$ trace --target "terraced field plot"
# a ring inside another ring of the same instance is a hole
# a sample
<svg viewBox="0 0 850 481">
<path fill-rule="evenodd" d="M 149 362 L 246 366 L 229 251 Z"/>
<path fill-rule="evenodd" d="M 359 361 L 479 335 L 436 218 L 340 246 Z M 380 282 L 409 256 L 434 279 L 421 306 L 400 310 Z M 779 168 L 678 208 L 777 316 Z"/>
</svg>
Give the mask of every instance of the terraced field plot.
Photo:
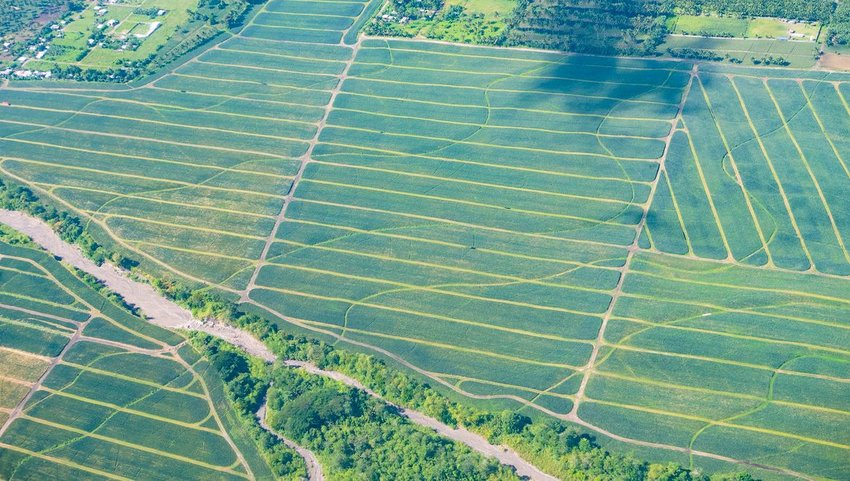
<svg viewBox="0 0 850 481">
<path fill-rule="evenodd" d="M 144 322 L 122 310 L 77 279 L 70 271 L 41 251 L 0 243 L 0 450 L 0 479 L 190 479 L 205 480 L 274 479 L 227 403 L 221 383 L 207 363 L 184 344 L 182 338 Z"/>
<path fill-rule="evenodd" d="M 339 43 L 367 4 L 355 2 L 270 2 L 239 34 L 197 56 L 156 81 L 132 88 L 67 84 L 48 89 L 38 84 L 23 84 L 2 90 L 0 113 L 0 170 L 7 176 L 39 188 L 89 220 L 90 229 L 134 252 L 157 270 L 176 273 L 204 282 L 243 289 L 283 206 L 283 197 L 311 143 L 353 49 Z"/>
</svg>

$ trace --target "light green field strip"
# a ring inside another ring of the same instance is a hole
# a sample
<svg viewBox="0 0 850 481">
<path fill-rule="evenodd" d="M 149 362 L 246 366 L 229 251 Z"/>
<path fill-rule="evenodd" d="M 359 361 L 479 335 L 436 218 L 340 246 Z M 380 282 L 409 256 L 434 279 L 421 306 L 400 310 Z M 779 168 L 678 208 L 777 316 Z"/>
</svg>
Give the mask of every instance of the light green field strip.
<svg viewBox="0 0 850 481">
<path fill-rule="evenodd" d="M 379 153 L 379 154 L 391 156 L 411 157 L 431 160 L 435 160 L 443 162 L 478 166 L 512 171 L 535 173 L 560 177 L 573 178 L 588 180 L 595 180 L 619 182 L 627 184 L 639 184 L 648 185 L 650 182 L 629 179 L 568 173 L 511 165 L 497 164 L 475 161 L 456 159 L 431 155 L 411 153 L 386 149 L 333 142 L 322 141 L 320 145 L 327 145 Z M 340 153 L 332 154 L 318 154 L 317 157 L 328 157 L 332 155 L 338 156 L 351 155 L 356 154 Z M 579 152 L 579 156 L 588 155 Z M 557 152 L 560 154 L 567 154 L 567 152 Z M 645 162 L 658 163 L 650 160 Z M 492 147 L 490 144 L 485 146 Z"/>
<path fill-rule="evenodd" d="M 39 360 L 49 364 L 53 359 L 48 357 L 16 349 L 4 346 L 0 346 L 0 351 L 7 352 L 19 356 L 26 357 Z"/>
<path fill-rule="evenodd" d="M 838 378 L 838 377 L 784 369 L 778 369 L 774 366 L 755 364 L 746 362 L 715 358 L 708 356 L 704 356 L 669 352 L 637 347 L 625 344 L 618 344 L 603 342 L 602 345 L 616 349 L 640 353 L 651 354 L 660 356 L 694 360 L 706 362 L 747 368 L 786 375 L 826 380 L 841 383 L 850 383 L 850 378 Z"/>
<path fill-rule="evenodd" d="M 143 176 L 135 174 L 121 173 L 83 167 L 73 166 L 13 157 L 4 157 L 0 159 L 0 166 L 6 161 L 12 161 L 60 169 L 64 169 L 84 172 L 101 175 L 164 183 L 181 186 L 181 187 L 200 188 L 223 192 L 243 194 L 259 197 L 278 199 L 278 195 L 269 194 L 253 191 L 246 191 L 238 189 L 211 186 L 175 180 L 169 180 L 160 178 Z M 48 184 L 55 186 L 57 184 Z"/>
<path fill-rule="evenodd" d="M 666 169 L 663 169 L 663 178 L 667 187 L 673 207 L 676 213 L 677 219 L 679 223 L 679 227 L 684 236 L 685 242 L 688 250 L 686 255 L 694 255 L 694 251 L 690 236 L 672 185 L 669 176 L 666 172 Z M 650 246 L 654 246 L 648 225 L 644 225 L 648 238 L 650 242 Z M 651 209 L 651 205 L 646 208 Z"/>
<path fill-rule="evenodd" d="M 232 153 L 247 154 L 286 160 L 290 160 L 292 158 L 272 153 L 213 146 L 171 141 L 157 139 L 146 137 L 134 136 L 122 134 L 116 134 L 86 130 L 74 129 L 63 127 L 58 127 L 47 124 L 41 124 L 29 122 L 16 121 L 0 119 L 0 123 L 28 126 L 46 130 L 55 130 L 79 134 L 127 140 L 134 140 L 159 144 L 171 145 L 179 147 L 188 147 L 206 150 L 212 150 Z M 18 140 L 4 137 L 3 140 Z M 304 142 L 302 139 L 298 142 Z"/>
<path fill-rule="evenodd" d="M 68 366 L 78 370 L 121 380 L 158 389 L 177 393 L 205 400 L 207 400 L 207 396 L 182 388 L 176 388 L 124 375 L 114 372 L 83 365 L 61 359 L 58 364 Z"/>
<path fill-rule="evenodd" d="M 240 69 L 264 71 L 268 71 L 278 73 L 288 73 L 300 75 L 307 77 L 316 77 L 339 78 L 339 75 L 322 73 L 313 73 L 295 70 L 280 69 L 265 67 L 239 65 L 201 60 L 200 58 L 196 58 L 189 62 L 205 65 L 209 65 L 219 67 L 230 67 Z M 281 27 L 276 27 L 264 26 L 267 28 L 279 28 Z M 281 28 L 293 29 L 289 27 L 283 27 Z"/>
<path fill-rule="evenodd" d="M 549 149 L 497 144 L 493 144 L 468 140 L 462 140 L 444 137 L 425 136 L 416 134 L 394 133 L 366 128 L 335 125 L 328 125 L 334 129 L 347 130 L 388 136 L 449 143 L 453 145 L 468 145 L 515 151 L 535 153 L 542 153 L 566 155 L 576 155 L 611 159 L 619 161 L 644 162 L 648 162 L 657 163 L 657 159 L 638 157 L 624 157 L 607 154 L 588 152 L 555 150 Z M 330 145 L 341 145 L 333 142 L 323 142 Z"/>
<path fill-rule="evenodd" d="M 262 12 L 265 15 L 294 16 L 318 17 L 335 18 L 355 19 L 360 18 L 357 16 L 351 16 L 330 14 L 314 13 L 286 12 L 282 12 L 268 11 L 266 10 Z M 265 25 L 252 22 L 253 25 L 258 25 L 265 26 Z M 361 3 L 359 2 L 345 2 L 348 3 Z M 314 3 L 323 3 L 319 1 Z"/>
<path fill-rule="evenodd" d="M 392 215 L 400 217 L 411 218 L 429 221 L 439 223 L 507 234 L 525 237 L 559 241 L 566 243 L 592 245 L 611 248 L 623 248 L 625 246 L 581 239 L 571 239 L 540 233 L 516 231 L 502 228 L 485 226 L 436 217 L 366 207 L 307 199 L 297 198 L 298 202 L 309 203 L 333 207 Z"/>
<path fill-rule="evenodd" d="M 7 376 L 0 375 L 0 382 L 2 382 L 19 385 L 27 387 L 32 387 L 35 382 L 23 380 Z M 11 409 L 6 409 L 7 413 L 11 411 Z"/>
<path fill-rule="evenodd" d="M 8 444 L 0 442 L 0 448 L 9 450 L 32 457 L 47 461 L 57 465 L 68 467 L 116 481 L 134 481 L 134 480 L 96 469 L 80 464 L 68 459 L 58 458 Z"/>
<path fill-rule="evenodd" d="M 712 120 L 723 144 L 728 159 L 735 175 L 735 182 L 741 190 L 749 212 L 767 258 L 767 266 L 772 267 L 774 266 L 772 255 L 768 247 L 769 243 L 762 229 L 752 204 L 751 195 L 745 187 L 734 157 L 733 151 L 723 130 L 715 114 L 710 98 L 701 78 L 697 75 L 696 80 L 706 104 L 710 111 Z M 727 248 L 728 252 L 732 251 Z"/>
<path fill-rule="evenodd" d="M 571 220 L 595 225 L 599 224 L 629 227 L 633 227 L 633 224 L 617 222 L 605 219 L 596 219 L 572 215 L 515 208 L 508 209 L 503 205 L 490 204 L 447 197 L 394 190 L 384 188 L 370 187 L 353 184 L 349 184 L 337 182 L 302 178 L 301 182 L 338 187 L 346 189 L 359 190 L 431 200 L 448 203 L 459 204 L 473 207 L 503 211 L 508 210 L 512 212 L 537 216 Z"/>
<path fill-rule="evenodd" d="M 168 245 L 145 241 L 131 240 L 125 240 L 130 244 L 136 246 L 145 246 L 162 249 L 202 256 L 245 262 L 255 266 L 258 264 L 258 259 L 250 258 L 228 255 L 209 251 L 201 251 L 201 250 L 185 248 Z"/>
<path fill-rule="evenodd" d="M 58 396 L 67 398 L 85 403 L 108 408 L 112 410 L 161 422 L 175 425 L 184 428 L 211 433 L 222 437 L 222 433 L 218 430 L 202 426 L 202 424 L 207 420 L 203 420 L 197 423 L 188 423 L 165 417 L 152 414 L 146 412 L 124 407 L 114 404 L 104 402 L 58 390 L 51 389 L 43 386 L 38 390 Z"/>
<path fill-rule="evenodd" d="M 223 466 L 210 464 L 205 462 L 163 451 L 128 442 L 115 438 L 105 436 L 35 417 L 25 414 L 21 414 L 18 418 L 23 419 L 39 424 L 80 435 L 87 438 L 90 438 L 143 452 L 193 465 L 247 479 L 250 479 L 248 475 L 234 470 L 229 466 Z"/>
<path fill-rule="evenodd" d="M 729 82 L 735 92 L 741 108 L 747 120 L 748 124 L 770 170 L 774 181 L 779 189 L 779 193 L 795 232 L 800 242 L 809 265 L 813 268 L 815 264 L 798 225 L 796 218 L 793 213 L 787 195 L 783 186 L 779 179 L 777 172 L 764 144 L 761 134 L 758 131 L 753 121 L 744 99 L 734 79 L 730 77 Z"/>
<path fill-rule="evenodd" d="M 784 114 L 774 94 L 767 81 L 763 81 L 764 88 L 767 92 L 784 127 L 786 133 L 797 151 L 798 155 L 811 179 L 818 194 L 820 202 L 826 213 L 831 225 L 834 234 L 846 261 L 850 264 L 850 256 L 844 242 L 843 237 L 838 227 L 830 206 L 826 199 L 820 184 L 812 169 L 808 159 L 791 129 L 788 120 Z"/>
<path fill-rule="evenodd" d="M 681 91 L 681 87 L 672 87 L 660 84 L 635 83 L 584 79 L 575 77 L 555 76 L 547 76 L 533 75 L 522 73 L 498 72 L 480 72 L 472 70 L 463 70 L 443 68 L 426 67 L 375 62 L 368 62 L 358 61 L 357 65 L 385 67 L 386 70 L 393 69 L 422 71 L 442 73 L 455 73 L 476 76 L 500 76 L 506 79 L 518 78 L 529 79 L 550 80 L 567 81 L 579 83 L 587 83 L 603 85 L 648 87 L 653 87 L 653 90 L 662 89 Z M 432 52 L 425 52 L 429 54 Z"/>
<path fill-rule="evenodd" d="M 550 134 L 585 136 L 597 138 L 631 139 L 642 140 L 663 140 L 663 137 L 654 137 L 620 134 L 606 134 L 597 132 L 558 130 L 552 129 L 518 126 L 487 124 L 468 122 L 444 120 L 428 117 L 420 117 L 385 113 L 381 112 L 346 108 L 339 108 L 335 107 L 333 111 L 343 111 L 395 119 L 412 120 L 431 122 L 440 124 L 473 127 L 484 129 L 538 132 Z M 337 124 L 333 124 L 334 128 L 354 130 L 359 130 L 358 128 Z M 488 107 L 479 107 L 479 109 L 491 109 Z M 391 134 L 388 131 L 383 133 Z"/>
<path fill-rule="evenodd" d="M 495 273 L 473 269 L 445 265 L 437 263 L 404 259 L 382 254 L 374 254 L 347 249 L 314 244 L 309 244 L 278 238 L 277 242 L 295 246 L 305 249 L 325 251 L 401 264 L 410 265 L 491 278 L 495 280 L 505 281 L 514 284 L 531 284 L 560 289 L 571 290 L 601 294 L 610 295 L 610 290 L 600 289 L 561 283 L 556 283 L 544 281 L 537 278 L 529 278 Z M 399 283 L 382 279 L 356 276 L 350 276 L 369 282 L 398 284 L 398 287 L 407 287 L 420 288 L 414 285 Z M 281 267 L 306 270 L 311 268 L 271 262 L 267 264 Z M 318 269 L 312 269 L 313 271 L 332 275 L 347 276 L 347 274 L 331 271 L 326 271 Z M 550 277 L 557 276 L 564 273 L 557 273 L 543 277 Z"/>
<path fill-rule="evenodd" d="M 370 47 L 372 46 L 362 46 L 360 50 L 383 50 L 426 54 L 434 56 L 443 56 L 464 58 L 497 60 L 501 62 L 519 62 L 549 65 L 566 66 L 573 65 L 562 61 L 553 61 L 537 59 L 530 59 L 518 57 L 490 56 L 478 53 L 474 54 L 467 54 L 424 49 L 414 49 L 392 46 Z M 683 70 L 667 68 L 645 67 L 633 67 L 616 65 L 617 69 L 644 71 L 652 71 L 687 72 L 687 70 Z M 612 65 L 582 64 L 574 66 L 584 68 L 605 68 L 610 69 Z M 479 47 L 469 47 L 470 50 L 484 51 L 486 49 Z M 571 54 L 561 54 L 565 58 L 570 58 Z M 555 52 L 546 52 L 553 56 L 559 55 Z M 399 38 L 392 38 L 393 41 L 399 41 Z M 412 40 L 406 43 L 414 43 Z M 467 47 L 462 45 L 457 45 L 460 47 Z"/>
<path fill-rule="evenodd" d="M 53 306 L 57 307 L 74 312 L 78 312 L 82 314 L 88 314 L 89 312 L 74 308 L 69 305 L 61 304 L 50 301 L 43 299 L 37 298 L 14 292 L 0 291 L 0 295 L 1 294 L 27 301 L 32 301 L 41 304 Z"/>
<path fill-rule="evenodd" d="M 646 407 L 587 398 L 586 401 L 588 402 L 641 412 L 707 423 L 714 426 L 719 426 L 787 438 L 809 443 L 846 450 L 850 450 L 850 445 L 798 435 L 770 429 L 736 424 L 728 422 L 714 420 L 695 415 L 675 413 L 658 409 L 650 408 Z"/>
<path fill-rule="evenodd" d="M 265 28 L 269 28 L 291 30 L 305 31 L 328 32 L 338 33 L 342 31 L 338 30 L 332 29 L 315 28 L 307 27 L 285 26 L 256 23 L 256 16 L 251 25 Z M 303 42 L 306 43 L 315 43 L 313 42 Z"/>
<path fill-rule="evenodd" d="M 811 112 L 823 135 L 829 144 L 834 155 L 841 165 L 847 177 L 850 178 L 850 172 L 843 156 L 835 144 L 827 130 L 817 110 L 811 100 L 811 97 L 804 87 L 802 81 L 799 84 L 802 94 L 806 100 L 808 109 Z M 840 99 L 844 105 L 849 116 L 850 114 L 850 106 L 847 105 L 842 96 Z M 840 95 L 840 89 L 838 88 L 838 84 L 832 84 L 837 94 Z"/>
<path fill-rule="evenodd" d="M 850 298 L 831 296 L 809 292 L 799 291 L 791 289 L 784 289 L 763 287 L 759 287 L 747 284 L 730 284 L 719 282 L 700 281 L 700 280 L 680 278 L 673 278 L 667 277 L 662 274 L 657 274 L 644 271 L 632 271 L 631 273 L 635 275 L 644 276 L 686 284 L 726 288 L 730 289 L 730 292 L 741 291 L 747 291 L 767 293 L 809 298 L 841 304 L 850 305 Z"/>
<path fill-rule="evenodd" d="M 718 229 L 725 250 L 727 254 L 727 259 L 732 259 L 732 251 L 725 233 L 723 226 L 716 208 L 712 194 L 707 182 L 696 147 L 689 131 L 686 135 L 688 140 L 689 148 L 697 171 L 699 176 L 702 187 L 710 208 L 714 222 Z M 683 126 L 688 129 L 683 116 L 680 120 Z M 677 215 L 682 216 L 677 206 Z"/>
<path fill-rule="evenodd" d="M 674 298 L 665 298 L 632 293 L 623 292 L 621 296 L 638 299 L 648 300 L 687 306 L 698 307 L 711 310 L 714 313 L 734 313 L 745 314 L 749 316 L 776 318 L 774 314 L 757 311 L 752 309 L 730 308 L 724 306 L 702 302 L 684 301 Z M 781 317 L 789 320 L 806 324 L 812 324 L 825 326 L 840 329 L 850 329 L 850 325 L 845 325 L 817 319 L 813 319 L 796 316 L 782 315 Z"/>
<path fill-rule="evenodd" d="M 365 301 L 320 295 L 279 287 L 259 285 L 255 288 L 295 296 L 321 300 L 405 314 L 436 319 L 458 324 L 471 325 L 487 329 L 514 333 L 531 337 L 586 344 L 593 344 L 589 340 L 575 339 L 500 326 L 425 312 L 373 303 Z M 448 296 L 515 306 L 525 308 L 578 315 L 599 318 L 599 314 L 589 313 L 576 310 L 538 305 L 516 301 L 490 298 L 461 293 L 457 293 L 426 286 L 418 286 L 402 284 L 399 288 L 405 290 L 431 292 Z M 360 279 L 360 276 L 350 276 L 339 273 L 339 277 Z"/>
<path fill-rule="evenodd" d="M 113 191 L 60 184 L 55 184 L 39 182 L 32 182 L 33 185 L 37 185 L 49 190 L 70 190 L 110 195 L 120 198 L 124 198 L 147 201 L 158 204 L 171 205 L 195 209 L 226 213 L 252 217 L 274 219 L 275 216 L 231 209 L 173 201 L 164 200 L 135 194 L 127 194 Z M 194 184 L 199 188 L 207 188 L 207 186 L 200 184 Z"/>
<path fill-rule="evenodd" d="M 582 112 L 575 112 L 513 107 L 494 107 L 481 104 L 472 104 L 454 103 L 398 97 L 352 92 L 347 91 L 342 93 L 347 96 L 354 96 L 372 99 L 400 101 L 408 103 L 468 109 L 476 109 L 492 111 L 510 111 L 549 114 L 570 117 L 587 117 L 603 119 L 662 123 L 671 124 L 670 120 L 651 118 L 620 116 Z M 351 110 L 343 108 L 334 108 L 334 110 Z"/>
<path fill-rule="evenodd" d="M 314 226 L 324 228 L 347 231 L 356 234 L 390 238 L 408 241 L 442 246 L 459 249 L 468 250 L 470 246 L 462 244 L 401 234 L 395 234 L 383 231 L 363 229 L 352 227 L 313 221 L 292 218 L 288 218 L 285 222 Z M 588 263 L 569 260 L 535 256 L 499 250 L 480 247 L 476 247 L 476 250 L 485 253 L 507 257 L 535 261 L 539 261 L 571 266 L 607 270 L 620 270 L 614 267 L 600 266 Z M 305 248 L 310 248 L 317 244 L 305 244 Z M 279 238 L 276 242 L 280 242 Z"/>
<path fill-rule="evenodd" d="M 470 382 L 508 388 L 527 392 L 535 394 L 543 394 L 570 400 L 574 399 L 573 395 L 557 393 L 552 393 L 528 387 L 493 381 L 472 377 L 453 374 L 433 372 L 428 373 L 439 378 L 455 380 L 457 382 L 456 386 L 458 386 L 464 382 Z"/>
<path fill-rule="evenodd" d="M 67 146 L 8 137 L 0 138 L 4 142 L 11 142 L 80 152 L 92 154 L 105 155 L 134 160 L 142 160 L 166 164 L 177 165 L 194 168 L 214 170 L 218 171 L 284 179 L 292 179 L 292 176 L 249 170 L 206 164 L 172 160 L 144 156 L 116 153 L 103 150 L 96 150 Z M 178 182 L 173 180 L 159 179 L 162 182 Z M 26 161 L 29 159 L 17 159 L 10 157 L 3 157 L 15 160 Z M 234 188 L 234 191 L 248 193 L 251 191 L 242 191 Z M 46 165 L 60 165 L 56 164 L 41 162 Z M 38 162 L 40 161 L 29 160 L 29 162 Z M 65 168 L 71 168 L 70 165 Z M 82 167 L 76 167 L 82 169 Z"/>
<path fill-rule="evenodd" d="M 538 189 L 533 189 L 508 185 L 483 182 L 447 177 L 416 173 L 391 169 L 366 166 L 361 165 L 317 160 L 312 160 L 311 163 L 349 169 L 384 173 L 409 177 L 420 178 L 442 182 L 457 183 L 492 188 L 500 190 L 506 190 L 526 193 L 567 198 L 596 202 L 624 205 L 632 205 L 636 203 L 629 201 L 599 197 L 563 193 Z"/>
<path fill-rule="evenodd" d="M 183 95 L 197 96 L 224 99 L 225 101 L 230 100 L 249 101 L 247 102 L 255 103 L 296 107 L 314 108 L 321 109 L 321 106 L 285 101 L 274 100 L 240 96 L 217 94 L 206 92 L 182 90 L 162 87 L 158 86 L 154 82 L 143 87 L 149 89 L 182 94 Z"/>
<path fill-rule="evenodd" d="M 273 53 L 262 51 L 258 51 L 232 48 L 226 45 L 219 45 L 212 48 L 211 50 L 226 51 L 254 55 L 299 60 L 304 60 L 313 62 L 339 64 L 340 66 L 344 66 L 346 62 L 341 60 L 325 59 L 318 56 L 302 56 L 289 54 Z M 273 14 L 276 12 L 264 12 L 269 14 Z M 261 39 L 251 39 L 254 40 L 263 40 Z"/>
<path fill-rule="evenodd" d="M 219 115 L 227 117 L 245 118 L 273 122 L 292 124 L 315 125 L 315 122 L 302 121 L 289 119 L 253 115 L 222 111 L 210 110 L 207 108 L 198 109 L 170 104 L 165 104 L 113 97 L 89 94 L 89 95 L 77 93 L 61 92 L 60 95 L 71 97 L 86 98 L 98 101 L 137 105 L 150 108 L 156 110 L 197 112 L 202 112 L 206 115 Z M 30 91 L 48 95 L 57 93 L 50 89 L 27 88 L 18 90 Z M 228 98 L 251 101 L 254 99 L 234 97 Z M 26 108 L 35 109 L 34 107 L 18 106 L 18 108 Z M 60 112 L 58 110 L 46 109 L 41 109 L 43 110 Z M 185 125 L 186 127 L 195 128 L 195 126 L 189 125 Z M 235 134 L 243 131 L 234 131 Z M 173 91 L 168 89 L 159 89 L 163 90 Z M 79 111 L 72 111 L 75 113 Z"/>
<path fill-rule="evenodd" d="M 673 383 L 668 380 L 661 381 L 654 379 L 624 375 L 607 371 L 601 371 L 595 370 L 594 376 L 604 377 L 631 382 L 653 386 L 663 389 L 673 389 L 700 393 L 715 396 L 739 399 L 744 399 L 756 401 L 765 401 L 766 399 L 762 396 L 710 389 Z M 805 410 L 846 416 L 850 416 L 850 411 L 787 401 L 777 400 L 770 399 L 769 404 L 791 407 Z"/>
<path fill-rule="evenodd" d="M 345 330 L 355 333 L 368 336 L 395 340 L 453 351 L 468 353 L 525 364 L 574 370 L 580 369 L 580 367 L 563 364 L 538 361 L 486 351 L 474 349 L 419 339 L 404 337 L 358 329 L 348 328 Z M 304 323 L 323 327 L 338 328 L 341 326 L 315 321 L 303 320 Z"/>
<path fill-rule="evenodd" d="M 52 279 L 49 276 L 42 274 L 26 271 L 6 266 L 0 266 L 0 270 L 8 272 L 13 272 L 17 274 L 44 279 Z M 5 256 L 0 256 L 0 259 L 5 258 Z"/>
<path fill-rule="evenodd" d="M 97 217 L 106 220 L 113 218 L 117 218 L 131 220 L 147 224 L 158 225 L 193 231 L 219 234 L 227 236 L 255 240 L 265 240 L 265 237 L 232 232 L 216 229 L 193 226 L 172 223 L 139 217 L 120 214 L 107 213 L 88 210 L 81 210 L 81 212 L 93 217 Z"/>
<path fill-rule="evenodd" d="M 567 97 L 587 99 L 606 100 L 614 101 L 620 103 L 630 103 L 656 105 L 674 107 L 678 105 L 673 103 L 635 99 L 628 99 L 613 97 L 547 91 L 543 90 L 533 90 L 505 89 L 488 87 L 468 86 L 449 84 L 417 82 L 377 79 L 368 77 L 350 76 L 346 78 L 376 83 L 400 85 L 424 87 L 434 88 L 435 87 L 441 87 L 465 90 L 522 94 L 537 94 L 555 97 Z"/>
<path fill-rule="evenodd" d="M 718 331 L 709 329 L 682 326 L 666 323 L 661 323 L 648 320 L 631 317 L 618 316 L 614 315 L 612 319 L 631 322 L 654 328 L 684 331 L 700 333 L 729 338 L 747 340 L 766 344 L 792 346 L 850 356 L 850 349 L 842 349 L 802 342 L 777 339 Z"/>
<path fill-rule="evenodd" d="M 229 79 L 190 74 L 184 74 L 176 71 L 168 75 L 171 77 L 180 77 L 219 82 L 257 85 L 262 86 L 268 86 L 291 90 L 309 92 L 325 92 L 330 93 L 330 90 L 319 89 L 303 87 L 298 87 L 285 84 L 280 84 L 251 80 Z M 193 91 L 192 93 L 198 93 Z"/>
<path fill-rule="evenodd" d="M 75 331 L 60 330 L 47 327 L 43 325 L 18 321 L 2 318 L 0 318 L 0 324 L 4 324 L 23 328 L 47 333 L 65 337 L 70 339 L 73 335 Z"/>
<path fill-rule="evenodd" d="M 65 113 L 77 116 L 123 120 L 141 123 L 183 128 L 205 131 L 232 134 L 238 136 L 254 137 L 296 142 L 305 143 L 309 141 L 302 138 L 290 137 L 256 133 L 212 127 L 186 124 L 149 119 L 98 113 L 86 112 L 78 110 L 69 110 L 50 108 L 19 105 L 5 107 L 7 108 L 22 110 L 30 110 L 57 113 Z M 294 123 L 302 125 L 315 125 L 315 123 L 311 122 L 278 119 L 290 123 Z M 60 128 L 51 126 L 50 128 Z M 93 134 L 98 134 L 92 131 Z"/>
</svg>

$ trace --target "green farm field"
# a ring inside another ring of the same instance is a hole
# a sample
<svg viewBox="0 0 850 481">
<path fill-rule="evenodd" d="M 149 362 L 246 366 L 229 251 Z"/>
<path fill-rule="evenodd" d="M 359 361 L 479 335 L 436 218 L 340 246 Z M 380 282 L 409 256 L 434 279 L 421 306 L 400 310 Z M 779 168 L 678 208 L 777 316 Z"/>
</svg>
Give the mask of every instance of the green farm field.
<svg viewBox="0 0 850 481">
<path fill-rule="evenodd" d="M 221 397 L 221 381 L 206 372 L 211 367 L 185 344 L 183 338 L 149 324 L 116 306 L 78 279 L 71 271 L 40 250 L 0 243 L 0 478 L 10 481 L 20 479 L 182 479 L 208 480 L 275 479 L 226 402 Z"/>
<path fill-rule="evenodd" d="M 845 197 L 850 187 L 848 77 L 823 71 L 741 68 L 678 61 L 595 57 L 524 50 L 461 46 L 428 41 L 354 37 L 374 3 L 273 0 L 228 38 L 148 82 L 119 87 L 63 83 L 12 82 L 0 96 L 0 175 L 33 188 L 41 197 L 86 219 L 92 236 L 138 261 L 145 271 L 208 287 L 283 326 L 382 356 L 413 370 L 459 398 L 501 405 L 578 424 L 617 449 L 715 471 L 747 469 L 764 479 L 846 479 L 850 476 L 848 426 L 850 262 L 850 214 Z M 796 42 L 735 40 L 743 51 L 802 59 L 813 54 Z"/>
</svg>

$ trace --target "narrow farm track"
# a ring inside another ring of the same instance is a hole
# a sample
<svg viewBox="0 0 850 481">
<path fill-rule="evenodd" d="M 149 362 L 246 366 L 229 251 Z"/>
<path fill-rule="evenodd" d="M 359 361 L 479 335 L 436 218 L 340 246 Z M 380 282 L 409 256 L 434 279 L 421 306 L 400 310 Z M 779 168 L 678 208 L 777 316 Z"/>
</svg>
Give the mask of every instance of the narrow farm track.
<svg viewBox="0 0 850 481">
<path fill-rule="evenodd" d="M 303 447 L 278 433 L 267 423 L 267 404 L 264 403 L 257 413 L 258 420 L 262 428 L 273 434 L 287 446 L 295 451 L 305 460 L 307 467 L 307 477 L 308 481 L 324 481 L 324 475 L 319 461 L 315 454 L 308 449 Z"/>
<path fill-rule="evenodd" d="M 689 81 L 682 95 L 678 110 L 665 141 L 665 149 L 659 161 L 659 166 L 655 181 L 652 183 L 650 193 L 641 218 L 635 229 L 635 235 L 633 243 L 629 248 L 627 258 L 622 269 L 617 285 L 612 293 L 611 301 L 602 321 L 593 349 L 591 353 L 580 385 L 575 395 L 572 411 L 566 416 L 575 422 L 579 421 L 578 412 L 601 348 L 605 342 L 605 334 L 606 328 L 612 316 L 618 300 L 622 294 L 623 285 L 634 257 L 639 248 L 640 239 L 646 224 L 650 208 L 660 179 L 665 169 L 665 164 L 675 132 L 675 126 L 681 118 L 689 94 L 698 71 L 699 66 L 695 65 L 691 72 Z M 556 384 L 553 388 L 563 382 Z"/>
</svg>

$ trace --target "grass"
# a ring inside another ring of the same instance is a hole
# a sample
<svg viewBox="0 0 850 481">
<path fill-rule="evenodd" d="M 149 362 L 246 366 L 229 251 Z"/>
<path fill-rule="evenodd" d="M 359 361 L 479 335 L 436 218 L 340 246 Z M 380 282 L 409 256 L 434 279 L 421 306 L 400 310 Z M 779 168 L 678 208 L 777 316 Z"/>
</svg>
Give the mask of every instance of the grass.
<svg viewBox="0 0 850 481">
<path fill-rule="evenodd" d="M 765 59 L 771 56 L 775 58 L 782 58 L 789 62 L 787 66 L 795 68 L 811 68 L 816 62 L 817 43 L 809 41 L 791 41 L 766 38 L 717 38 L 668 36 L 664 43 L 659 48 L 660 52 L 670 49 L 676 52 L 680 52 L 684 49 L 692 49 L 712 52 L 722 57 L 727 55 L 731 58 L 739 59 L 743 65 L 751 66 L 756 65 L 755 61 L 759 61 L 763 65 Z"/>
<path fill-rule="evenodd" d="M 3 422 L 0 453 L 0 476 L 4 479 L 40 479 L 50 476 L 118 476 L 152 479 L 274 479 L 242 426 L 231 421 L 226 426 L 220 422 L 219 412 L 231 414 L 228 406 L 212 399 L 205 388 L 207 382 L 196 369 L 197 358 L 170 350 L 184 339 L 145 322 L 103 298 L 52 257 L 35 249 L 0 244 L 4 269 L 13 269 L 18 281 L 6 283 L 4 309 L 8 315 L 0 320 L 3 341 L 0 350 L 0 410 Z M 86 315 L 75 319 L 57 317 L 57 310 L 37 310 L 37 304 L 27 298 L 35 292 L 49 298 L 59 306 L 70 306 Z M 231 431 L 242 440 L 236 452 L 229 442 Z M 74 333 L 85 335 L 84 340 L 71 340 Z M 24 275 L 38 280 L 36 288 Z M 34 383 L 48 371 L 40 385 Z M 15 408 L 22 410 L 9 419 Z"/>
<path fill-rule="evenodd" d="M 0 109 L 2 174 L 34 187 L 39 195 L 85 218 L 92 236 L 142 262 L 144 271 L 210 286 L 232 299 L 247 295 L 245 307 L 364 348 L 381 349 L 470 395 L 517 397 L 562 417 L 570 413 L 615 435 L 728 457 L 829 479 L 847 478 L 846 455 L 847 278 L 850 274 L 847 137 L 850 133 L 847 77 L 818 72 L 754 68 L 750 59 L 783 56 L 796 68 L 812 65 L 814 44 L 763 39 L 670 39 L 668 46 L 728 52 L 750 68 L 662 60 L 612 58 L 451 45 L 414 40 L 364 39 L 357 49 L 344 43 L 367 4 L 273 1 L 244 30 L 152 81 L 128 88 L 14 82 L 0 93 L 11 105 Z M 144 444 L 160 418 L 209 428 L 209 404 L 198 378 L 179 363 L 88 342 L 75 344 L 44 385 L 68 396 L 51 401 L 72 404 L 89 397 L 148 415 L 133 442 Z M 105 312 L 85 328 L 90 335 L 143 348 L 174 341 L 143 330 L 145 325 Z M 37 294 L 17 302 L 79 322 L 89 313 L 77 299 Z M 45 283 L 38 270 L 2 260 L 0 279 Z M 718 472 L 737 468 L 694 455 L 692 464 Z M 68 329 L 45 319 L 33 324 L 37 335 Z M 656 459 L 680 459 L 681 451 L 645 448 Z M 34 421 L 32 427 L 63 442 L 68 434 Z M 171 474 L 180 460 L 171 457 L 150 462 Z M 219 449 L 210 443 L 204 463 L 212 461 Z M 216 407 L 222 396 L 208 379 Z M 629 254 L 640 230 L 637 252 Z"/>
</svg>

